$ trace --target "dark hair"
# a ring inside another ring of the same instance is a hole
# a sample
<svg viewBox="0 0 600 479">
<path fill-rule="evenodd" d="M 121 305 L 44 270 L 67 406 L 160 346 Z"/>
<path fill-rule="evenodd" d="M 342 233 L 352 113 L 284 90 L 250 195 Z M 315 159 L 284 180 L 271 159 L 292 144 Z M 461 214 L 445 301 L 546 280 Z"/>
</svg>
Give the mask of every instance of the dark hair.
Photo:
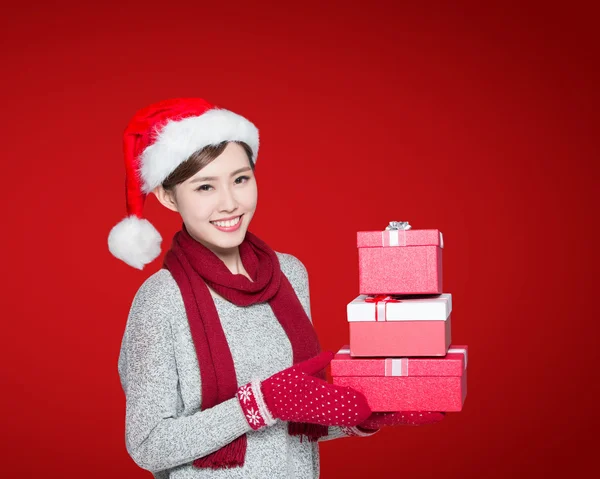
<svg viewBox="0 0 600 479">
<path fill-rule="evenodd" d="M 215 145 L 209 145 L 195 152 L 187 159 L 178 166 L 162 183 L 163 189 L 172 191 L 176 185 L 182 183 L 193 176 L 199 171 L 210 163 L 223 153 L 228 143 L 236 143 L 243 147 L 247 155 L 253 172 L 255 167 L 252 157 L 252 149 L 245 142 L 237 141 L 225 141 Z"/>
</svg>

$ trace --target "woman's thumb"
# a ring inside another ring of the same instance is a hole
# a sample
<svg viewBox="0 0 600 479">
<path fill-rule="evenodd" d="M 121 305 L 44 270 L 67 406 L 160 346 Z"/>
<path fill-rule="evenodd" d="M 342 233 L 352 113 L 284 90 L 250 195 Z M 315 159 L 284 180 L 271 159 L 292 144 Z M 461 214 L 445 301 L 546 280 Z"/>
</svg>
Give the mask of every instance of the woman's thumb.
<svg viewBox="0 0 600 479">
<path fill-rule="evenodd" d="M 303 372 L 310 375 L 314 375 L 325 368 L 330 362 L 334 358 L 334 353 L 330 351 L 325 351 L 312 358 L 297 364 L 296 368 L 300 369 Z"/>
</svg>

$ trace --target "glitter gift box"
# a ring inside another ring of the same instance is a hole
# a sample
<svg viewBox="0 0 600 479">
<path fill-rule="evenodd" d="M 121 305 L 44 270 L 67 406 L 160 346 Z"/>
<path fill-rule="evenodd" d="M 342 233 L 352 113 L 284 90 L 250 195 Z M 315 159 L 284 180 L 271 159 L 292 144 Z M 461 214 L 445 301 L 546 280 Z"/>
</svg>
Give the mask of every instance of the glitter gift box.
<svg viewBox="0 0 600 479">
<path fill-rule="evenodd" d="M 347 317 L 349 324 L 351 357 L 377 356 L 445 356 L 451 341 L 451 322 L 452 294 L 442 294 L 429 296 L 396 296 L 380 295 L 374 296 L 360 295 L 347 305 Z"/>
<path fill-rule="evenodd" d="M 415 411 L 457 412 L 462 410 L 467 391 L 467 345 L 451 345 L 446 356 L 433 358 L 351 358 L 348 345 L 341 349 L 335 356 L 331 363 L 332 384 L 351 387 L 364 394 L 372 410 L 378 412 Z"/>
<path fill-rule="evenodd" d="M 442 294 L 442 258 L 443 240 L 442 233 L 436 229 L 412 230 L 406 222 L 391 222 L 385 231 L 363 231 L 357 232 L 357 241 L 359 264 L 359 293 L 368 295 L 383 294 Z"/>
</svg>

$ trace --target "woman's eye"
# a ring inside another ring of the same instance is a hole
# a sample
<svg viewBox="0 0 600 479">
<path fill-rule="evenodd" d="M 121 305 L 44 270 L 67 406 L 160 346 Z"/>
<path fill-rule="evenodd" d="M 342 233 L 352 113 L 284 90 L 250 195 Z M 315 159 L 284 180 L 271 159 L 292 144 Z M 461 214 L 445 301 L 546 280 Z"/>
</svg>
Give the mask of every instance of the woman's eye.
<svg viewBox="0 0 600 479">
<path fill-rule="evenodd" d="M 213 186 L 206 184 L 202 185 L 200 185 L 197 189 L 196 187 L 196 191 L 208 191 Z M 243 180 L 247 181 L 251 178 L 249 177 L 244 175 L 237 178 L 236 178 L 235 182 L 238 184 L 242 183 L 241 182 L 237 180 Z"/>
</svg>

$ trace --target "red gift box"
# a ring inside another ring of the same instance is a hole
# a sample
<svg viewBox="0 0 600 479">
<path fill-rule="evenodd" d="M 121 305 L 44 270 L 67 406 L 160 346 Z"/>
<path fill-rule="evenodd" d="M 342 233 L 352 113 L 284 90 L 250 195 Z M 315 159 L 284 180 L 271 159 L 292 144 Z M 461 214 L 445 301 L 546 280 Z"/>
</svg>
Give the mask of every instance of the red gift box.
<svg viewBox="0 0 600 479">
<path fill-rule="evenodd" d="M 349 324 L 351 357 L 388 356 L 445 356 L 451 341 L 451 322 L 452 298 L 450 293 L 428 297 L 406 297 L 382 295 L 374 296 L 360 295 L 347 305 L 347 316 Z"/>
<path fill-rule="evenodd" d="M 363 231 L 357 232 L 357 242 L 359 262 L 359 293 L 368 295 L 383 294 L 442 294 L 442 258 L 443 240 L 442 233 L 436 229 L 425 230 L 397 229 L 392 228 L 381 231 Z"/>
<path fill-rule="evenodd" d="M 415 411 L 456 412 L 462 410 L 467 391 L 467 345 L 451 345 L 446 356 L 439 358 L 352 358 L 347 346 L 339 351 L 331 362 L 332 384 L 351 387 L 364 394 L 373 412 Z"/>
</svg>

